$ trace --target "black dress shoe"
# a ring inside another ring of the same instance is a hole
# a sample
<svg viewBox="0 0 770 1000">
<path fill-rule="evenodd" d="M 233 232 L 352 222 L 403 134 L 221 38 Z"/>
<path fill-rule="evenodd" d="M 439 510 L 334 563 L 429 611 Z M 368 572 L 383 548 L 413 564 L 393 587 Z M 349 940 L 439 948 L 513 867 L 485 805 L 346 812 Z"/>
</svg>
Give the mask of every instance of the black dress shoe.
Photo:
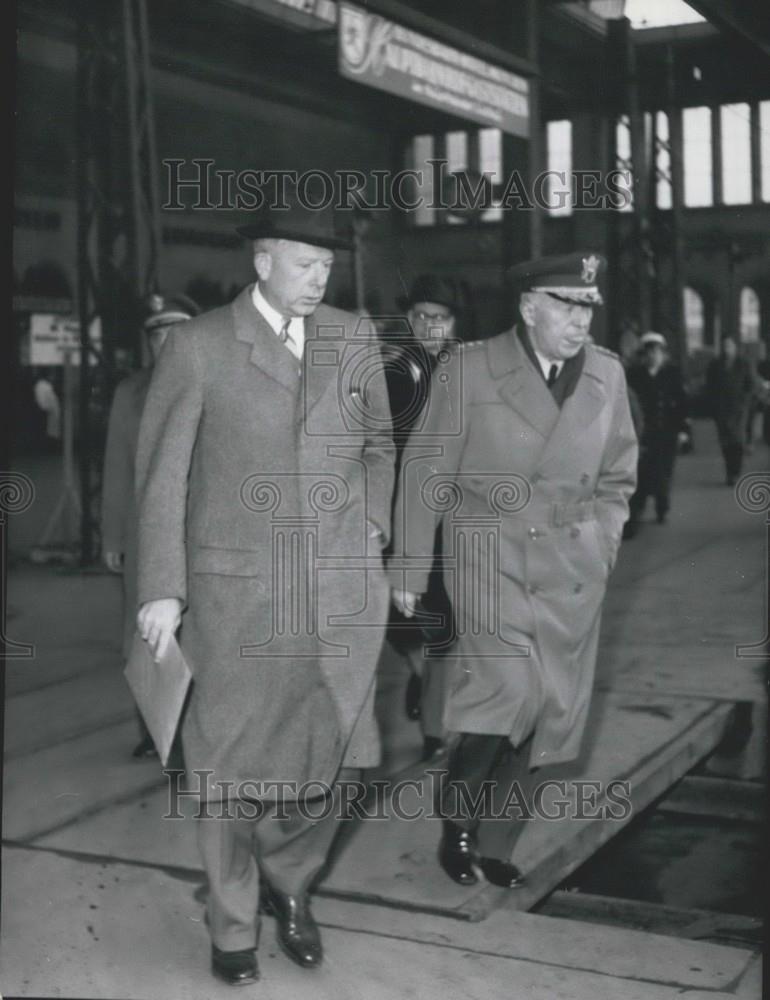
<svg viewBox="0 0 770 1000">
<path fill-rule="evenodd" d="M 444 744 L 441 738 L 431 736 L 425 736 L 423 742 L 423 751 L 422 758 L 425 762 L 444 749 Z"/>
<path fill-rule="evenodd" d="M 443 834 L 438 853 L 438 858 L 442 868 L 455 882 L 461 885 L 471 885 L 476 884 L 478 880 L 472 866 L 475 855 L 475 839 L 472 833 L 464 830 L 449 820 L 443 820 Z"/>
<path fill-rule="evenodd" d="M 267 888 L 261 897 L 261 911 L 275 916 L 277 925 L 277 941 L 288 957 L 303 968 L 316 968 L 322 964 L 323 952 L 319 929 L 311 912 L 307 895 L 295 896 L 282 893 L 272 887 Z"/>
<path fill-rule="evenodd" d="M 412 720 L 419 720 L 421 716 L 422 679 L 416 673 L 412 673 L 406 686 L 405 699 L 405 711 L 408 718 Z"/>
<path fill-rule="evenodd" d="M 257 982 L 260 977 L 255 950 L 223 951 L 212 945 L 212 974 L 229 985 L 246 985 Z"/>
<path fill-rule="evenodd" d="M 513 888 L 522 885 L 526 879 L 517 867 L 511 863 L 492 858 L 479 858 L 479 865 L 487 881 L 494 885 L 505 888 Z"/>
<path fill-rule="evenodd" d="M 136 745 L 132 752 L 132 757 L 137 758 L 154 758 L 158 757 L 158 753 L 150 736 L 146 736 Z"/>
</svg>

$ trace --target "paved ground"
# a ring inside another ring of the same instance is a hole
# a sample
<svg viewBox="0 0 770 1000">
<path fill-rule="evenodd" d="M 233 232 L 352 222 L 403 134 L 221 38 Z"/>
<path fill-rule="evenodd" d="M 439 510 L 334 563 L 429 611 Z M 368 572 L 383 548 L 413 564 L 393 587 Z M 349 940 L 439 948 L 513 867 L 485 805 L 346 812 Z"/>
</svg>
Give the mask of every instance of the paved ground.
<svg viewBox="0 0 770 1000">
<path fill-rule="evenodd" d="M 205 998 L 226 994 L 208 975 L 208 946 L 200 902 L 201 877 L 188 823 L 163 821 L 151 805 L 163 797 L 157 766 L 127 756 L 135 736 L 131 703 L 120 674 L 118 583 L 108 576 L 65 573 L 18 563 L 9 580 L 7 633 L 11 639 L 35 643 L 35 657 L 8 663 L 6 686 L 2 915 L 2 995 L 34 997 Z M 269 998 L 511 997 L 515 1000 L 662 1000 L 685 993 L 688 998 L 760 997 L 760 967 L 752 951 L 512 911 L 505 904 L 479 923 L 339 899 L 319 898 L 316 903 L 329 959 L 316 975 L 294 968 L 275 947 L 272 923 L 266 920 L 260 954 L 264 981 L 244 994 Z M 607 602 L 598 683 L 612 697 L 649 696 L 755 702 L 754 733 L 741 753 L 712 759 L 711 772 L 763 780 L 763 665 L 759 659 L 735 656 L 735 645 L 757 643 L 763 638 L 765 516 L 743 512 L 724 485 L 710 426 L 697 427 L 698 452 L 679 461 L 674 511 L 668 526 L 645 524 L 638 537 L 623 548 Z M 386 739 L 385 771 L 392 774 L 414 762 L 419 754 L 418 726 L 405 720 L 401 707 L 406 672 L 392 655 L 383 661 L 378 704 Z M 12 538 L 17 552 L 33 540 L 51 496 L 44 489 Z M 444 878 L 429 853 L 423 861 L 438 893 Z M 767 468 L 767 450 L 752 456 L 750 468 Z"/>
</svg>

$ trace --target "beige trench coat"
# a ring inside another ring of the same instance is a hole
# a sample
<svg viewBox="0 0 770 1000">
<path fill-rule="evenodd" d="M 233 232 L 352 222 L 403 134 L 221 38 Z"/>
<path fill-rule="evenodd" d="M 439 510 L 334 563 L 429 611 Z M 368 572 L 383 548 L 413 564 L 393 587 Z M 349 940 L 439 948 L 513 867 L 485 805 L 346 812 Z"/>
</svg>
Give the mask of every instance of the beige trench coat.
<svg viewBox="0 0 770 1000">
<path fill-rule="evenodd" d="M 616 356 L 594 345 L 586 346 L 584 365 L 574 392 L 560 409 L 512 330 L 489 340 L 457 349 L 435 373 L 426 420 L 412 435 L 403 462 L 394 520 L 394 559 L 388 571 L 393 585 L 422 593 L 427 577 L 427 557 L 437 520 L 442 520 L 445 584 L 454 604 L 459 636 L 447 664 L 452 673 L 444 723 L 449 731 L 507 735 L 516 746 L 535 730 L 530 762 L 534 767 L 575 758 L 579 751 L 592 689 L 603 598 L 635 484 L 637 449 L 622 366 Z"/>
</svg>

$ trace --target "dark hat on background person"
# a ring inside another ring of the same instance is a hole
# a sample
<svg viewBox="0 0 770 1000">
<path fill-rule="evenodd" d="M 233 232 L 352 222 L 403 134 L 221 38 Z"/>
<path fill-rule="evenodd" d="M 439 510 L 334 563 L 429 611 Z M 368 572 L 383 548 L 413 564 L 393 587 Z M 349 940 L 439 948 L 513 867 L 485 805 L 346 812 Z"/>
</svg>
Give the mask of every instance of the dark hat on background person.
<svg viewBox="0 0 770 1000">
<path fill-rule="evenodd" d="M 182 293 L 171 295 L 164 295 L 160 293 L 153 293 L 149 298 L 147 304 L 149 314 L 145 320 L 143 326 L 145 333 L 150 333 L 159 328 L 186 321 L 198 315 L 200 310 L 194 301 Z"/>
<path fill-rule="evenodd" d="M 235 232 L 248 239 L 280 239 L 307 244 L 333 250 L 352 250 L 352 241 L 340 233 L 335 213 L 332 207 L 313 209 L 287 194 L 285 204 L 290 206 L 284 209 L 267 206 L 255 212 L 247 223 L 237 227 Z"/>
<path fill-rule="evenodd" d="M 598 284 L 598 279 L 606 270 L 606 259 L 601 255 L 591 251 L 578 251 L 569 254 L 543 257 L 522 263 L 511 268 L 508 273 L 520 293 L 529 291 L 545 293 L 559 300 L 571 303 L 589 305 L 601 305 L 603 301 Z"/>
<path fill-rule="evenodd" d="M 399 308 L 405 311 L 419 302 L 431 302 L 442 305 L 448 308 L 456 315 L 461 311 L 461 305 L 454 284 L 447 279 L 431 274 L 424 274 L 417 277 L 413 282 L 407 295 L 401 296 L 396 300 Z"/>
</svg>

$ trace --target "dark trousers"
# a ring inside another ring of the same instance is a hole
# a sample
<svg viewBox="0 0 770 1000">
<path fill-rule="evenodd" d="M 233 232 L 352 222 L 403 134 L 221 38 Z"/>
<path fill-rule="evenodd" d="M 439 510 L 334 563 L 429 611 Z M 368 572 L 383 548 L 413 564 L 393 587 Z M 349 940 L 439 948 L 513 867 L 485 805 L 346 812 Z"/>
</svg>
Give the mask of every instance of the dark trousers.
<svg viewBox="0 0 770 1000">
<path fill-rule="evenodd" d="M 531 815 L 531 805 L 535 782 L 535 772 L 528 767 L 532 736 L 515 749 L 507 736 L 463 733 L 450 753 L 447 778 L 442 799 L 443 814 L 466 830 L 476 833 L 480 856 L 509 861 L 514 845 L 524 829 L 525 818 L 519 818 L 514 802 L 524 804 L 523 816 Z M 490 782 L 490 792 L 486 804 L 491 805 L 490 815 L 467 816 L 464 802 L 476 800 L 481 793 L 484 782 Z M 510 815 L 499 819 L 493 817 L 504 810 L 510 803 Z M 465 787 L 466 796 L 462 798 L 457 786 Z"/>
<path fill-rule="evenodd" d="M 335 794 L 329 812 L 323 816 L 323 799 L 314 800 L 304 815 L 293 802 L 284 803 L 282 808 L 268 804 L 260 817 L 219 818 L 219 804 L 210 805 L 211 818 L 197 820 L 198 844 L 208 881 L 207 918 L 211 940 L 220 950 L 229 951 L 254 948 L 258 944 L 260 879 L 264 878 L 270 886 L 285 894 L 297 896 L 305 893 L 325 862 L 339 824 L 339 796 Z M 227 803 L 229 814 L 235 814 L 236 800 Z M 311 819 L 311 811 L 322 818 Z"/>
<path fill-rule="evenodd" d="M 643 441 L 639 457 L 637 475 L 637 488 L 630 501 L 629 521 L 636 523 L 641 519 L 648 496 L 654 497 L 656 513 L 659 519 L 664 518 L 670 507 L 671 486 L 677 451 L 677 433 L 653 434 Z"/>
<path fill-rule="evenodd" d="M 740 477 L 744 452 L 744 421 L 723 421 L 717 420 L 716 423 L 725 466 L 727 480 L 734 481 Z"/>
</svg>

